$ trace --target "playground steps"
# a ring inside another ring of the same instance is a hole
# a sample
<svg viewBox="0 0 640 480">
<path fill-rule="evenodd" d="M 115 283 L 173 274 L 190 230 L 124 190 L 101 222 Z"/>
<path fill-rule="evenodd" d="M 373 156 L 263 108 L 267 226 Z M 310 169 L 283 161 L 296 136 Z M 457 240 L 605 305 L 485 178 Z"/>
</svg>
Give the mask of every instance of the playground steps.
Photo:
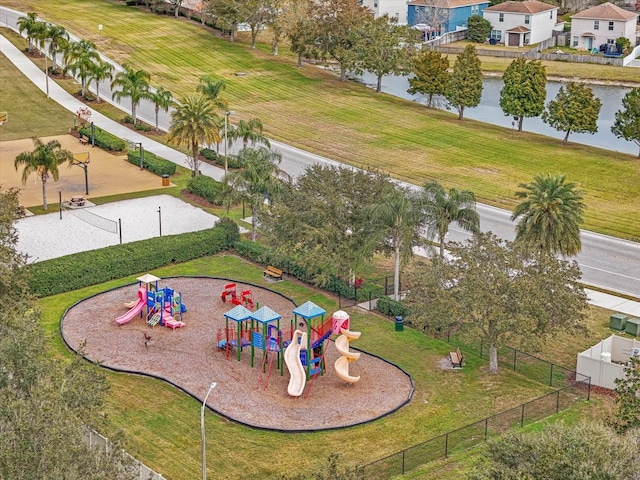
<svg viewBox="0 0 640 480">
<path fill-rule="evenodd" d="M 160 322 L 161 316 L 159 313 L 157 313 L 147 320 L 148 327 L 149 326 L 153 327 L 155 326 Z"/>
</svg>

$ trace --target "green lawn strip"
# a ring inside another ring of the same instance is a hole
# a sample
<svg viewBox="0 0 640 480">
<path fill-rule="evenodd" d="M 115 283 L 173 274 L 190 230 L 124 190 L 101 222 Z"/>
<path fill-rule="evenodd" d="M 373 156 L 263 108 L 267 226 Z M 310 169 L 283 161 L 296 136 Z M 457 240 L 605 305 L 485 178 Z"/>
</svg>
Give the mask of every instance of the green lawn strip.
<svg viewBox="0 0 640 480">
<path fill-rule="evenodd" d="M 550 390 L 504 368 L 498 376 L 488 375 L 486 362 L 471 356 L 464 370 L 441 369 L 439 361 L 448 357 L 449 346 L 408 328 L 401 332 L 395 332 L 393 323 L 376 315 L 355 310 L 351 312 L 353 328 L 363 332 L 355 347 L 375 353 L 396 363 L 413 375 L 416 385 L 414 400 L 400 411 L 371 424 L 338 431 L 308 434 L 284 434 L 253 430 L 207 414 L 207 463 L 210 470 L 232 478 L 265 478 L 322 468 L 330 452 L 340 452 L 347 464 L 368 463 L 389 454 L 539 396 Z M 112 387 L 107 397 L 106 411 L 115 429 L 122 428 L 127 434 L 129 451 L 153 468 L 169 478 L 194 478 L 200 469 L 199 403 L 164 382 L 109 372 Z M 209 275 L 226 277 L 272 287 L 301 303 L 309 299 L 331 312 L 337 309 L 335 300 L 298 282 L 289 280 L 270 285 L 262 278 L 261 269 L 232 255 L 220 255 L 151 271 L 162 278 L 172 275 Z M 63 345 L 58 332 L 60 317 L 68 306 L 87 296 L 134 280 L 135 276 L 40 300 L 45 328 L 52 338 L 53 355 L 66 357 L 70 355 Z M 180 451 L 180 456 L 167 455 L 167 451 Z M 297 458 L 294 466 L 290 458 Z M 313 388 L 322 388 L 321 382 Z"/>
<path fill-rule="evenodd" d="M 449 458 L 427 463 L 418 468 L 392 478 L 407 480 L 429 480 L 433 479 L 444 480 L 458 480 L 467 476 L 473 469 L 475 464 L 483 454 L 483 443 L 463 452 L 452 454 Z M 589 402 L 579 402 L 553 416 L 524 426 L 523 431 L 536 431 L 540 430 L 550 423 L 560 421 L 571 424 L 590 418 L 604 421 L 611 406 L 611 398 L 593 395 Z"/>
<path fill-rule="evenodd" d="M 435 178 L 447 185 L 473 190 L 481 201 L 505 208 L 514 208 L 517 185 L 540 173 L 564 173 L 585 191 L 586 227 L 591 230 L 634 239 L 640 238 L 640 225 L 634 219 L 640 203 L 640 194 L 633 181 L 640 173 L 640 163 L 632 156 L 574 144 L 563 147 L 559 140 L 528 133 L 515 134 L 508 129 L 467 120 L 459 122 L 451 112 L 433 111 L 412 102 L 386 95 L 377 95 L 369 89 L 354 83 L 340 83 L 332 73 L 310 66 L 296 69 L 294 57 L 285 51 L 277 58 L 259 49 L 250 49 L 242 42 L 231 43 L 217 38 L 198 24 L 146 13 L 141 10 L 107 2 L 85 2 L 70 0 L 67 9 L 59 9 L 54 0 L 33 0 L 29 5 L 47 19 L 60 23 L 75 33 L 97 41 L 96 17 L 105 25 L 100 49 L 119 62 L 127 61 L 152 73 L 152 82 L 172 90 L 176 96 L 193 93 L 201 74 L 212 74 L 228 82 L 225 96 L 236 113 L 232 119 L 260 117 L 270 137 L 354 165 L 375 167 L 418 185 Z M 569 73 L 581 68 L 599 77 L 609 76 L 609 69 L 625 76 L 627 69 L 589 65 L 582 67 L 570 65 Z M 139 31 L 151 31 L 155 34 L 140 38 Z M 247 76 L 235 76 L 236 72 L 244 72 Z"/>
<path fill-rule="evenodd" d="M 0 140 L 7 141 L 21 139 L 36 135 L 40 137 L 59 135 L 67 132 L 72 123 L 72 117 L 69 112 L 54 101 L 47 101 L 45 95 L 16 68 L 4 55 L 0 53 L 0 83 L 2 87 L 0 91 L 0 111 L 8 111 L 8 120 L 0 128 Z"/>
</svg>

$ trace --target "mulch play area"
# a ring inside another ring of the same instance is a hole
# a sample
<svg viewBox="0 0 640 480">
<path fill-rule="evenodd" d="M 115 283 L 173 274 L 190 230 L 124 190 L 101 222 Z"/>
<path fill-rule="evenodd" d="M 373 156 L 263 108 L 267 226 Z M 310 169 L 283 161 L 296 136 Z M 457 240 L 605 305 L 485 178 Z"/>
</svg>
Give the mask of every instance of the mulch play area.
<svg viewBox="0 0 640 480">
<path fill-rule="evenodd" d="M 218 384 L 208 397 L 208 406 L 229 419 L 254 427 L 284 431 L 306 431 L 339 428 L 369 421 L 394 411 L 408 402 L 413 394 L 412 380 L 403 370 L 379 358 L 363 352 L 358 360 L 350 363 L 350 374 L 361 377 L 357 383 L 347 384 L 335 374 L 334 364 L 339 356 L 333 341 L 329 342 L 325 356 L 327 369 L 324 375 L 316 378 L 307 397 L 310 381 L 301 397 L 288 396 L 289 373 L 285 364 L 283 377 L 273 363 L 267 387 L 259 386 L 263 351 L 255 349 L 254 368 L 250 367 L 251 348 L 245 347 L 238 362 L 235 351 L 228 355 L 218 349 L 217 332 L 225 327 L 225 314 L 235 306 L 221 300 L 221 294 L 229 280 L 197 277 L 177 277 L 159 280 L 159 288 L 169 287 L 180 293 L 187 312 L 183 315 L 184 327 L 172 330 L 161 326 L 149 327 L 145 319 L 137 315 L 129 322 L 120 325 L 114 320 L 128 311 L 125 303 L 137 300 L 138 284 L 118 288 L 83 300 L 68 310 L 61 324 L 62 335 L 66 343 L 75 351 L 85 342 L 84 351 L 87 358 L 111 369 L 140 373 L 166 380 L 202 401 L 212 381 Z M 296 305 L 290 300 L 268 289 L 236 282 L 238 292 L 251 288 L 253 303 L 268 307 L 282 316 L 281 329 L 288 328 Z M 358 332 L 358 324 L 352 324 L 350 329 Z M 326 312 L 326 318 L 331 318 L 332 312 Z M 350 349 L 357 348 L 357 339 Z"/>
</svg>

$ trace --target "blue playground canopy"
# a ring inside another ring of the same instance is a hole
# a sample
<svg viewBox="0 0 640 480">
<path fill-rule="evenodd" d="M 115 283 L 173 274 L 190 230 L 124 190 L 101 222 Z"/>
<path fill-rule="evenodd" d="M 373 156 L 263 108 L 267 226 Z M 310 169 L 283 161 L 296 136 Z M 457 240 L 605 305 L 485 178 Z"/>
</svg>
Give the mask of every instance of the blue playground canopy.
<svg viewBox="0 0 640 480">
<path fill-rule="evenodd" d="M 252 319 L 264 324 L 280 320 L 282 316 L 266 306 L 264 306 L 254 312 L 249 311 L 249 315 Z"/>
<path fill-rule="evenodd" d="M 252 317 L 252 312 L 242 305 L 238 305 L 232 309 L 224 314 L 224 316 L 227 320 L 230 319 L 237 322 L 241 322 L 247 320 Z"/>
<path fill-rule="evenodd" d="M 293 310 L 293 313 L 302 317 L 308 320 L 325 314 L 326 311 L 311 301 L 307 301 L 302 305 Z"/>
</svg>

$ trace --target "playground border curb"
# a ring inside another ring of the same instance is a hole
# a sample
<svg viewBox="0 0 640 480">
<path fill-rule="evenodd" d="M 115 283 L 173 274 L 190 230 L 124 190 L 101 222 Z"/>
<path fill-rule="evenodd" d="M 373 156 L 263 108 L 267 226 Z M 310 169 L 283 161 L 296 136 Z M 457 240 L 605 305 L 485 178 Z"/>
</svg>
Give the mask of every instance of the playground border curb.
<svg viewBox="0 0 640 480">
<path fill-rule="evenodd" d="M 415 390 L 415 384 L 411 375 L 396 364 L 378 355 L 353 347 L 353 349 L 379 359 L 401 371 L 410 380 L 411 389 L 406 399 L 401 404 L 386 412 L 373 418 L 347 425 L 314 429 L 290 430 L 257 426 L 231 417 L 207 405 L 206 408 L 228 421 L 257 430 L 269 431 L 289 434 L 318 432 L 323 431 L 340 430 L 373 422 L 396 412 L 411 401 Z M 202 403 L 202 399 L 183 387 L 161 376 L 139 371 L 106 366 L 88 359 L 84 354 L 83 359 L 88 362 L 110 371 L 153 378 L 163 381 L 174 387 Z M 101 291 L 85 297 L 75 302 L 65 309 L 60 321 L 60 335 L 66 347 L 72 352 L 78 354 L 78 351 L 70 346 L 64 334 L 63 326 L 65 318 L 68 312 L 77 305 L 86 300 L 111 291 L 134 285 L 139 282 L 131 282 Z M 176 278 L 210 279 L 237 282 L 254 287 L 267 290 L 282 297 L 287 300 L 291 301 L 294 306 L 299 306 L 293 299 L 281 293 L 257 284 L 224 277 L 193 275 L 174 276 L 162 277 L 162 280 Z"/>
</svg>

